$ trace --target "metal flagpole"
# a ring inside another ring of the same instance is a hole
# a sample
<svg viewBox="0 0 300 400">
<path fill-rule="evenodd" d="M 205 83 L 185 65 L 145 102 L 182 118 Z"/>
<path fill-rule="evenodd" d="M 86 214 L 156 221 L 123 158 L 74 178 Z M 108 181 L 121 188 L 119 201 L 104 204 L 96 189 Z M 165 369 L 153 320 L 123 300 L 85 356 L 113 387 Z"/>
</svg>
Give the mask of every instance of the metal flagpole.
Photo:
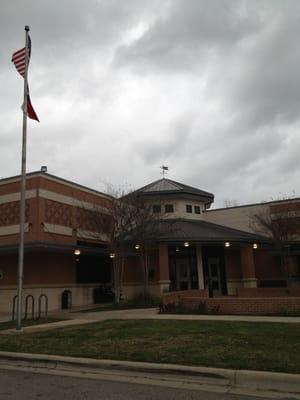
<svg viewBox="0 0 300 400">
<path fill-rule="evenodd" d="M 26 187 L 26 149 L 27 127 L 27 99 L 28 91 L 27 76 L 29 59 L 28 38 L 29 26 L 25 25 L 25 47 L 26 51 L 25 60 L 24 87 L 23 115 L 23 123 L 22 146 L 21 186 L 20 211 L 20 229 L 19 250 L 18 273 L 17 303 L 17 324 L 16 329 L 21 331 L 22 327 L 22 297 L 23 275 L 24 253 L 24 239 L 25 217 L 25 211 L 26 201 L 25 197 Z"/>
</svg>

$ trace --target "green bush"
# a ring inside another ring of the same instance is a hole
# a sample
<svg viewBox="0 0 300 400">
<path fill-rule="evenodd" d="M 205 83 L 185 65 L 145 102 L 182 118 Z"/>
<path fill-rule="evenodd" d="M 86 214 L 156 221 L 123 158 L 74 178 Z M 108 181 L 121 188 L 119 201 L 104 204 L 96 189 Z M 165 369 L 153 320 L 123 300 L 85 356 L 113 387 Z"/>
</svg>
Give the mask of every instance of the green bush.
<svg viewBox="0 0 300 400">
<path fill-rule="evenodd" d="M 156 296 L 147 291 L 144 291 L 137 293 L 125 303 L 128 305 L 141 306 L 148 306 L 150 307 L 159 306 L 161 300 L 159 296 Z"/>
<path fill-rule="evenodd" d="M 160 312 L 160 313 L 173 314 L 191 314 L 191 311 L 187 309 L 180 304 L 172 303 L 164 304 L 161 302 L 159 306 Z"/>
<path fill-rule="evenodd" d="M 206 312 L 206 306 L 205 302 L 200 302 L 196 308 L 196 310 L 195 310 L 197 314 L 205 314 Z"/>
</svg>

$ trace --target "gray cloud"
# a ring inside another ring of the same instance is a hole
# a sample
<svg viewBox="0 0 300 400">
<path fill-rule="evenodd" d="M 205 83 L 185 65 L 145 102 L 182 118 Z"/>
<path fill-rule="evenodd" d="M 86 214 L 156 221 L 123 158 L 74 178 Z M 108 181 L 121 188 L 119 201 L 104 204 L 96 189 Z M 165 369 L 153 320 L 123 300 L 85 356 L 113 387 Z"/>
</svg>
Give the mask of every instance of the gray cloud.
<svg viewBox="0 0 300 400">
<path fill-rule="evenodd" d="M 28 170 L 40 169 L 40 165 L 47 164 L 50 172 L 102 190 L 104 181 L 117 185 L 129 183 L 136 188 L 159 177 L 159 167 L 163 162 L 170 166 L 170 177 L 216 193 L 216 204 L 222 206 L 224 199 L 235 199 L 240 202 L 260 201 L 276 197 L 278 193 L 300 192 L 298 152 L 299 154 L 300 56 L 297 39 L 300 32 L 300 3 L 296 0 L 283 1 L 275 0 L 214 0 L 210 1 L 196 0 L 149 1 L 145 0 L 91 0 L 84 4 L 79 1 L 13 0 L 2 4 L 0 19 L 3 40 L 0 51 L 1 96 L 0 105 L 4 123 L 0 131 L 0 159 L 1 177 L 18 173 L 20 164 L 22 80 L 15 71 L 10 61 L 12 52 L 24 46 L 24 24 L 30 24 L 33 47 L 29 75 L 32 100 L 42 124 L 28 121 Z"/>
<path fill-rule="evenodd" d="M 129 64 L 135 68 L 141 66 L 140 73 L 149 68 L 165 69 L 166 71 L 180 69 L 191 70 L 212 53 L 236 44 L 241 40 L 254 33 L 260 23 L 259 17 L 256 12 L 249 8 L 244 3 L 237 0 L 223 1 L 213 0 L 209 2 L 194 0 L 190 0 L 188 6 L 184 1 L 174 0 L 167 16 L 156 21 L 139 40 L 128 46 L 121 46 L 116 55 L 116 63 L 120 65 Z"/>
</svg>

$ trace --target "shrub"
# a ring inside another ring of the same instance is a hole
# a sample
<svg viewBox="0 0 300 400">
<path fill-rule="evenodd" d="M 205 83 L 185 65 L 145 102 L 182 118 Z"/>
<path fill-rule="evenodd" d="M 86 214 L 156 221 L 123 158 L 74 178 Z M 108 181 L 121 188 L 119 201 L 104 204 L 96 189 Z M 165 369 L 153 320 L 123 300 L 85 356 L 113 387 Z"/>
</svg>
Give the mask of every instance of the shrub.
<svg viewBox="0 0 300 400">
<path fill-rule="evenodd" d="M 220 305 L 215 305 L 217 306 L 213 306 L 210 311 L 209 314 L 214 314 L 212 315 L 216 314 L 219 314 L 220 312 Z"/>
<path fill-rule="evenodd" d="M 162 302 L 160 302 L 159 307 L 159 312 L 162 313 L 175 313 L 176 311 L 177 305 L 175 303 L 171 303 L 165 304 Z"/>
<path fill-rule="evenodd" d="M 159 312 L 161 313 L 180 314 L 190 314 L 191 312 L 183 306 L 181 304 L 171 303 L 165 304 L 161 302 L 159 306 Z"/>
<path fill-rule="evenodd" d="M 131 298 L 127 301 L 127 305 L 142 306 L 147 306 L 151 307 L 155 306 L 159 306 L 161 300 L 159 296 L 156 296 L 147 291 L 144 291 L 137 293 Z"/>
<path fill-rule="evenodd" d="M 206 306 L 205 302 L 200 302 L 196 308 L 196 313 L 199 314 L 205 314 L 206 312 Z"/>
</svg>

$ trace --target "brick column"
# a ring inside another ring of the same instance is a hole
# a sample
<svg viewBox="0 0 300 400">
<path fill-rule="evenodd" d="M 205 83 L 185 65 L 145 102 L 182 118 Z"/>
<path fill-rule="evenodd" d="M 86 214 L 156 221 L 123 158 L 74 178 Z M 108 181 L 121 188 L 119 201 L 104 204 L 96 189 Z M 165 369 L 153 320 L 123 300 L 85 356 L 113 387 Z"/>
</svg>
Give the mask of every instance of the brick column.
<svg viewBox="0 0 300 400">
<path fill-rule="evenodd" d="M 168 245 L 159 245 L 159 280 L 160 290 L 162 293 L 164 289 L 168 289 L 169 287 L 170 282 L 169 269 Z"/>
<path fill-rule="evenodd" d="M 295 284 L 296 287 L 297 285 L 298 284 L 293 282 L 293 278 L 296 274 L 297 276 L 298 268 L 297 258 L 298 257 L 289 255 L 289 256 L 286 257 L 286 269 L 285 273 L 287 274 L 288 282 L 288 286 L 292 286 Z"/>
<path fill-rule="evenodd" d="M 240 249 L 241 255 L 241 262 L 243 279 L 244 287 L 251 288 L 257 287 L 257 281 L 255 271 L 255 267 L 252 247 L 248 246 L 247 247 L 243 247 Z"/>
</svg>

